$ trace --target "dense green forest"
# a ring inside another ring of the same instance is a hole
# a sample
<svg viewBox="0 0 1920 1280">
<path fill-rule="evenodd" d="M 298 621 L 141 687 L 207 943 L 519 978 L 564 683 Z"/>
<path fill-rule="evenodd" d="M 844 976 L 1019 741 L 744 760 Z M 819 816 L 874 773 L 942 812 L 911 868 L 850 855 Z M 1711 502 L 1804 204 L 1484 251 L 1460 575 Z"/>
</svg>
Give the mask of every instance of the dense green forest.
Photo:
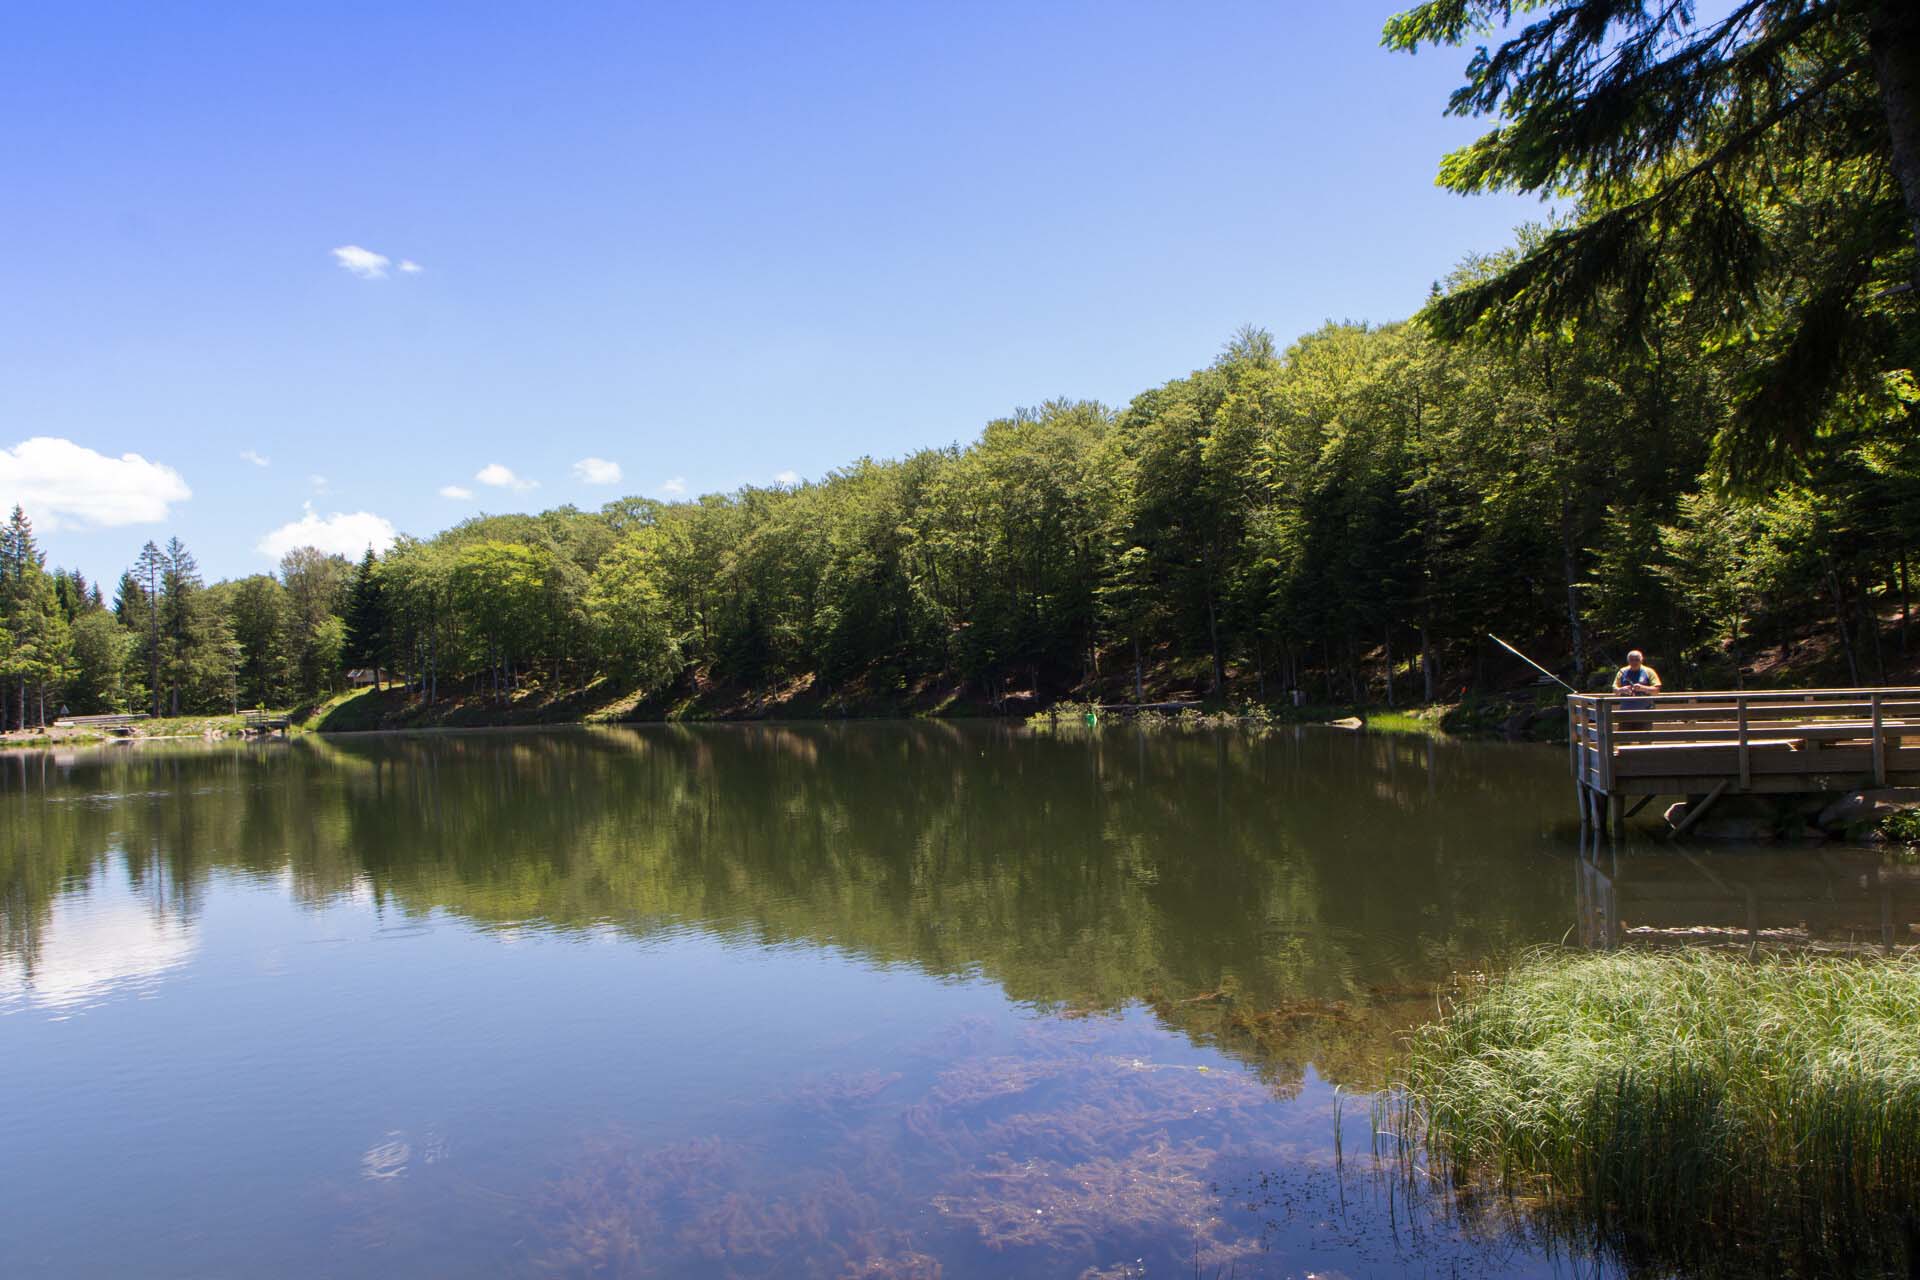
<svg viewBox="0 0 1920 1280">
<path fill-rule="evenodd" d="M 1564 209 L 1499 253 L 1463 262 L 1409 321 L 1328 324 L 1285 347 L 1252 326 L 1235 333 L 1206 367 L 1142 392 L 1121 408 L 1063 398 L 988 424 L 973 444 L 850 464 L 816 482 L 665 503 L 631 497 L 599 509 L 481 517 L 359 562 L 298 550 L 270 574 L 206 586 L 183 545 L 149 545 L 112 591 L 46 565 L 19 510 L 0 544 L 0 662 L 12 725 L 36 723 L 49 707 L 187 712 L 297 702 L 336 688 L 344 666 L 392 669 L 426 702 L 606 683 L 656 696 L 715 687 L 795 688 L 854 703 L 938 687 L 981 702 L 1170 691 L 1345 702 L 1436 700 L 1512 679 L 1484 641 L 1489 631 L 1535 647 L 1584 687 L 1629 643 L 1655 654 L 1671 680 L 1732 686 L 1794 646 L 1833 678 L 1871 684 L 1907 666 L 1910 533 L 1920 515 L 1920 293 L 1920 20 L 1905 5 L 1752 0 L 1701 26 L 1681 5 L 1561 0 L 1472 64 L 1451 109 L 1500 123 L 1442 165 L 1441 182 L 1465 193 L 1502 187 L 1554 196 Z M 1442 0 L 1393 19 L 1388 45 L 1458 44 L 1515 13 L 1495 0 Z"/>
</svg>

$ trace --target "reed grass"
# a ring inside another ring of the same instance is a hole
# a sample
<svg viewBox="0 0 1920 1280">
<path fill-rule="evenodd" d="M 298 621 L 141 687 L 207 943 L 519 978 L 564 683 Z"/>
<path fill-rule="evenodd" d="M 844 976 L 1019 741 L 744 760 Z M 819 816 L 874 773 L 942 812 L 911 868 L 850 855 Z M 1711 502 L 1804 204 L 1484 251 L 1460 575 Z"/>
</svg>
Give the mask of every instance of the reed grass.
<svg viewBox="0 0 1920 1280">
<path fill-rule="evenodd" d="M 1497 1188 L 1596 1232 L 1598 1243 L 1642 1260 L 1691 1265 L 1761 1252 L 1798 1270 L 1844 1273 L 1920 1260 L 1920 958 L 1770 956 L 1684 951 L 1670 953 L 1534 954 L 1457 1002 L 1439 1021 L 1414 1033 L 1395 1089 L 1379 1105 L 1375 1126 L 1395 1140 L 1406 1170 L 1423 1167 L 1461 1192 Z"/>
<path fill-rule="evenodd" d="M 1441 725 L 1438 716 L 1419 711 L 1373 710 L 1365 713 L 1363 717 L 1366 729 L 1375 732 L 1444 736 L 1446 731 Z"/>
</svg>

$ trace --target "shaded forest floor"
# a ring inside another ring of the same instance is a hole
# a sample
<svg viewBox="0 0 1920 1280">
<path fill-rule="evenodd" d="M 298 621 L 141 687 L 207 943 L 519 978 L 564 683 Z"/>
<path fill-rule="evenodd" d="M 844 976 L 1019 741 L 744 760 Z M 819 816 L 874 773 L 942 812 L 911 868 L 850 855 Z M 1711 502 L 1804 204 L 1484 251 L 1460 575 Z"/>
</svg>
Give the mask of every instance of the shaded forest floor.
<svg viewBox="0 0 1920 1280">
<path fill-rule="evenodd" d="M 1135 702 L 1130 672 L 1111 681 L 1085 682 L 1048 694 L 1027 685 L 988 692 L 959 682 L 928 679 L 909 683 L 874 674 L 830 688 L 811 675 L 753 686 L 715 683 L 692 677 L 672 690 L 650 697 L 602 678 L 580 687 L 548 687 L 535 680 L 511 694 L 442 685 L 439 699 L 430 705 L 406 688 L 354 691 L 296 713 L 296 723 L 306 730 L 331 733 L 417 728 L 468 728 L 610 723 L 911 718 L 1023 718 L 1057 707 L 1080 713 L 1088 702 L 1110 708 Z M 1250 713 L 1273 723 L 1322 723 L 1356 716 L 1374 730 L 1552 738 L 1564 733 L 1565 717 L 1557 687 L 1543 690 L 1527 685 L 1457 701 L 1423 705 L 1396 699 L 1398 706 L 1317 700 L 1298 707 L 1279 695 L 1261 699 L 1256 681 L 1230 677 L 1224 695 L 1208 694 L 1205 680 L 1166 662 L 1143 682 L 1146 704 L 1189 704 L 1212 722 Z"/>
<path fill-rule="evenodd" d="M 469 728 L 606 723 L 907 718 L 1023 718 L 1058 706 L 1189 703 L 1216 722 L 1247 712 L 1275 723 L 1323 723 L 1357 717 L 1370 730 L 1562 741 L 1565 733 L 1564 693 L 1506 654 L 1479 654 L 1478 669 L 1449 667 L 1435 684 L 1452 696 L 1421 702 L 1422 682 L 1414 662 L 1401 654 L 1391 703 L 1387 699 L 1384 655 L 1378 651 L 1359 655 L 1366 702 L 1352 700 L 1353 678 L 1341 677 L 1331 689 L 1317 676 L 1308 682 L 1305 706 L 1294 707 L 1282 680 L 1230 664 L 1224 691 L 1211 694 L 1207 660 L 1175 657 L 1163 650 L 1148 656 L 1137 699 L 1132 665 L 1108 655 L 1096 677 L 1049 681 L 1028 670 L 994 690 L 939 677 L 906 680 L 876 669 L 834 685 L 810 674 L 752 684 L 715 682 L 697 670 L 653 696 L 603 677 L 578 686 L 533 677 L 511 693 L 495 693 L 477 683 L 444 683 L 431 706 L 404 688 L 354 690 L 292 711 L 297 728 L 328 733 L 416 728 Z M 1857 637 L 1851 661 L 1832 624 L 1811 626 L 1742 655 L 1738 680 L 1748 688 L 1920 685 L 1920 624 L 1903 640 L 1897 616 L 1888 615 L 1879 638 Z M 238 736 L 240 716 L 202 715 L 143 720 L 132 734 L 137 739 Z M 1722 654 L 1703 666 L 1666 659 L 1651 653 L 1671 689 L 1731 689 L 1737 684 L 1732 654 Z M 83 729 L 34 729 L 0 735 L 0 748 L 95 745 L 106 735 Z M 1614 667 L 1596 660 L 1584 686 L 1605 689 Z M 1551 656 L 1550 642 L 1521 640 L 1524 649 Z"/>
<path fill-rule="evenodd" d="M 431 706 L 402 688 L 351 693 L 297 713 L 302 727 L 323 732 L 587 723 L 945 717 L 1024 717 L 1068 704 L 1188 703 L 1214 716 L 1257 709 L 1260 718 L 1282 723 L 1322 723 L 1354 716 L 1375 730 L 1561 741 L 1565 733 L 1563 691 L 1501 651 L 1479 654 L 1474 667 L 1449 666 L 1435 682 L 1443 697 L 1427 703 L 1415 661 L 1402 653 L 1389 700 L 1381 651 L 1359 655 L 1364 701 L 1355 701 L 1351 676 L 1326 684 L 1316 676 L 1303 691 L 1307 704 L 1295 708 L 1282 679 L 1230 664 L 1224 690 L 1211 693 L 1207 660 L 1159 652 L 1148 655 L 1136 697 L 1132 665 L 1108 656 L 1098 676 L 1048 681 L 1038 672 L 1021 672 L 997 689 L 937 677 L 907 680 L 878 668 L 834 684 L 811 674 L 750 684 L 711 681 L 699 670 L 654 696 L 603 678 L 576 687 L 531 679 L 511 694 L 447 684 Z M 1897 617 L 1889 616 L 1879 638 L 1857 637 L 1851 659 L 1832 625 L 1808 626 L 1742 655 L 1721 654 L 1701 665 L 1651 655 L 1672 690 L 1852 686 L 1878 684 L 1920 685 L 1920 627 L 1903 641 Z M 1607 687 L 1614 664 L 1597 656 L 1582 685 L 1596 690 Z M 1538 653 L 1554 654 L 1550 642 L 1537 642 Z"/>
</svg>

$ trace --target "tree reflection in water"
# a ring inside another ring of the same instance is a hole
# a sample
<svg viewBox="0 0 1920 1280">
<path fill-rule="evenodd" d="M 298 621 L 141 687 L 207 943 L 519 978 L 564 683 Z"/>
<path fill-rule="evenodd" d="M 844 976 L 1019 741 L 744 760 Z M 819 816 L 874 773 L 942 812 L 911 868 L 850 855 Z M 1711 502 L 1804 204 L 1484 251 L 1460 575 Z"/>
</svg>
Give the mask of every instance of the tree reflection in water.
<svg viewBox="0 0 1920 1280">
<path fill-rule="evenodd" d="M 1263 1067 L 1283 1086 L 1309 1060 L 1359 1088 L 1370 1082 L 1394 1022 L 1449 973 L 1515 946 L 1560 938 L 1573 911 L 1561 848 L 1561 759 L 1549 750 L 1307 730 L 1267 735 L 1111 733 L 1064 740 L 1009 727 L 921 722 L 889 725 L 730 726 L 311 737 L 280 746 L 143 749 L 0 761 L 0 797 L 24 793 L 47 803 L 0 806 L 0 963 L 31 971 L 54 897 L 118 864 L 155 911 L 190 923 L 209 876 L 224 870 L 286 876 L 296 898 L 317 905 L 354 895 L 403 914 L 453 912 L 487 928 L 616 929 L 636 937 L 685 926 L 752 944 L 802 943 L 946 976 L 986 975 L 1020 1003 L 1088 1013 L 1145 1003 L 1170 1023 Z"/>
</svg>

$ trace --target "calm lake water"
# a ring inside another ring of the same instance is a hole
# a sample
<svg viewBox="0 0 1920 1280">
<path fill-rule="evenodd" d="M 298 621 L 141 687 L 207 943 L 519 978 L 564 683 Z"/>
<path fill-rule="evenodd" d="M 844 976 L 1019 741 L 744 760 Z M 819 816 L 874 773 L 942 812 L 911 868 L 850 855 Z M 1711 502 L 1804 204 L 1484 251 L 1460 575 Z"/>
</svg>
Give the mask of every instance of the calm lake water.
<svg viewBox="0 0 1920 1280">
<path fill-rule="evenodd" d="M 1592 1266 L 1513 1235 L 1451 1226 L 1370 1173 L 1367 1104 L 1398 1034 L 1432 1010 L 1435 984 L 1498 953 L 1587 936 L 1614 891 L 1579 864 L 1564 756 L 1553 749 L 1345 733 L 1044 735 L 1006 726 L 917 723 L 393 735 L 30 754 L 0 759 L 0 1253 L 7 1276 L 1190 1276 L 1591 1273 Z"/>
</svg>

